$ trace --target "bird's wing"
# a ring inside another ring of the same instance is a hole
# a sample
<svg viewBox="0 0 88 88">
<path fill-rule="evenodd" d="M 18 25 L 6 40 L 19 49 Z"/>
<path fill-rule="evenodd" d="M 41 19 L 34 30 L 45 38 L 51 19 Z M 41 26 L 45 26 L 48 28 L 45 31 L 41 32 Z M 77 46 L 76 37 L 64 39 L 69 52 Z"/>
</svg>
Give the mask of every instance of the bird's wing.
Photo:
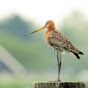
<svg viewBox="0 0 88 88">
<path fill-rule="evenodd" d="M 71 51 L 71 48 L 75 49 L 73 48 L 75 48 L 67 37 L 60 32 L 56 30 L 55 30 L 51 32 L 48 37 L 48 41 L 50 45 L 58 47 L 64 50 Z"/>
</svg>

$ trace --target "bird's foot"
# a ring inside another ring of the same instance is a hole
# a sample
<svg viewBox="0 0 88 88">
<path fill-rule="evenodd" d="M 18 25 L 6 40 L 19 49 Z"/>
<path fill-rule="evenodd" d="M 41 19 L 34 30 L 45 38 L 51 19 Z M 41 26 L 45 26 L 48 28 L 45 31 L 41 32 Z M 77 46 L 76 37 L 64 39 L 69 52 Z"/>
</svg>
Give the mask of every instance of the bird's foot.
<svg viewBox="0 0 88 88">
<path fill-rule="evenodd" d="M 60 79 L 58 79 L 54 81 L 58 82 L 62 82 L 61 81 Z"/>
<path fill-rule="evenodd" d="M 52 81 L 48 81 L 51 82 L 61 82 L 61 80 L 59 79 Z"/>
</svg>

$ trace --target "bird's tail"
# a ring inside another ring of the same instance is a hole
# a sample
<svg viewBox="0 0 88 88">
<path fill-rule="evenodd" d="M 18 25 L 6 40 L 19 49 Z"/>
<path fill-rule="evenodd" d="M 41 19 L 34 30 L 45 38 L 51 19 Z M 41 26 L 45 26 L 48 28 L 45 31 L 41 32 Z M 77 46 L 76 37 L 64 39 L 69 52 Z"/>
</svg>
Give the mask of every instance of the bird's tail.
<svg viewBox="0 0 88 88">
<path fill-rule="evenodd" d="M 79 53 L 72 52 L 79 60 L 80 58 L 79 54 L 84 55 L 83 52 L 79 51 Z"/>
<path fill-rule="evenodd" d="M 84 55 L 84 53 L 80 51 L 79 50 L 79 54 Z"/>
</svg>

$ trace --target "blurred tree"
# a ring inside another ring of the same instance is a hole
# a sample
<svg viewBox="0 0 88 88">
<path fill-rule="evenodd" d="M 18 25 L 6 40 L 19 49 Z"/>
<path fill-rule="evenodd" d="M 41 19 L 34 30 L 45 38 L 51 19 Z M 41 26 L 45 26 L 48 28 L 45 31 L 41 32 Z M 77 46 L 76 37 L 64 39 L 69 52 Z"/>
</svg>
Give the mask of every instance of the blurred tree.
<svg viewBox="0 0 88 88">
<path fill-rule="evenodd" d="M 28 23 L 21 18 L 20 16 L 16 15 L 12 16 L 11 17 L 0 22 L 0 30 L 2 30 L 8 33 L 13 36 L 14 36 L 23 40 L 29 40 L 30 39 L 29 32 L 30 30 L 28 29 L 33 29 L 33 26 L 31 22 L 29 23 Z"/>
<path fill-rule="evenodd" d="M 48 64 L 49 66 L 49 61 L 47 59 L 49 56 L 47 52 L 45 51 L 48 51 L 44 48 L 45 46 L 46 45 L 42 43 L 44 43 L 43 40 L 40 44 L 39 41 L 41 41 L 41 37 L 38 36 L 40 35 L 36 35 L 35 33 L 35 35 L 31 37 L 30 35 L 30 31 L 33 31 L 31 30 L 37 26 L 31 22 L 32 21 L 28 22 L 26 21 L 21 18 L 20 16 L 16 15 L 14 16 L 12 16 L 7 19 L 2 20 L 0 23 L 0 44 L 4 46 L 15 58 L 19 61 L 27 68 L 32 70 L 35 69 L 40 70 L 42 65 L 42 69 L 44 70 L 43 68 L 48 67 L 49 67 Z M 37 36 L 38 38 L 35 37 Z M 24 41 L 25 40 L 27 41 Z"/>
</svg>

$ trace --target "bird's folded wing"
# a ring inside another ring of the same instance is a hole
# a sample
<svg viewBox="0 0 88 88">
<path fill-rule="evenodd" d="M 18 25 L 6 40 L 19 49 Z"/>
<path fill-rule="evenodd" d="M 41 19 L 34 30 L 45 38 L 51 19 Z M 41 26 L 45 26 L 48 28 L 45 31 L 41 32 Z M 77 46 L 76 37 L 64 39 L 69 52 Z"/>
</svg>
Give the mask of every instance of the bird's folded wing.
<svg viewBox="0 0 88 88">
<path fill-rule="evenodd" d="M 64 35 L 60 32 L 59 32 L 56 30 L 54 31 L 49 34 L 48 41 L 50 45 L 62 48 L 62 49 L 70 51 L 68 50 L 70 50 L 70 46 L 72 46 L 72 45 L 69 39 Z"/>
</svg>

